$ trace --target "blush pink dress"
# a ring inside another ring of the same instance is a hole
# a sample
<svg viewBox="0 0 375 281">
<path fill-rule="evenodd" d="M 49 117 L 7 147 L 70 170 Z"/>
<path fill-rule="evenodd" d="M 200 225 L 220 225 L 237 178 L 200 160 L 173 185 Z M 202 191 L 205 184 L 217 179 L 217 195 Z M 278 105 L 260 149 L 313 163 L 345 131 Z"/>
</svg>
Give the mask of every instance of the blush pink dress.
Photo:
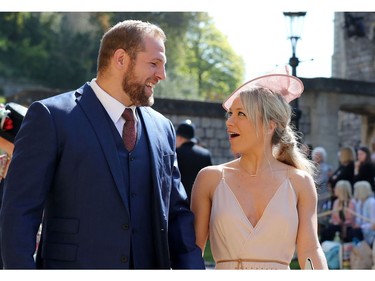
<svg viewBox="0 0 375 281">
<path fill-rule="evenodd" d="M 268 204 L 261 218 L 255 226 L 251 224 L 234 194 L 225 181 L 223 172 L 223 176 L 214 193 L 213 198 L 210 221 L 209 237 L 212 255 L 216 264 L 216 269 L 290 269 L 289 266 L 295 252 L 295 248 L 298 224 L 297 201 L 295 192 L 287 175 L 285 179 L 281 184 Z"/>
</svg>

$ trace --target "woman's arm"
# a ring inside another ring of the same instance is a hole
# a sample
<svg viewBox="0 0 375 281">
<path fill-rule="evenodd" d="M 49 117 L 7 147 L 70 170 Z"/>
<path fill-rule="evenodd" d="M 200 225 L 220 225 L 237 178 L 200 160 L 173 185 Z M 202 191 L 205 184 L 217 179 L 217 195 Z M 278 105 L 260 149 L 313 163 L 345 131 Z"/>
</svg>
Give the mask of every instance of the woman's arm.
<svg viewBox="0 0 375 281">
<path fill-rule="evenodd" d="M 218 182 L 217 178 L 217 171 L 214 166 L 210 166 L 202 169 L 198 174 L 196 178 L 192 189 L 191 198 L 191 209 L 195 216 L 195 223 L 196 243 L 201 249 L 203 254 L 209 235 L 209 226 L 211 211 L 212 199 L 212 195 L 215 188 Z"/>
<path fill-rule="evenodd" d="M 296 174 L 292 175 L 292 184 L 297 193 L 298 202 L 297 204 L 299 219 L 299 224 L 297 238 L 297 250 L 298 260 L 301 268 L 303 268 L 307 258 L 311 259 L 315 269 L 328 269 L 328 267 L 326 259 L 318 238 L 317 215 L 317 194 L 314 182 L 311 176 L 301 171 L 297 171 Z"/>
</svg>

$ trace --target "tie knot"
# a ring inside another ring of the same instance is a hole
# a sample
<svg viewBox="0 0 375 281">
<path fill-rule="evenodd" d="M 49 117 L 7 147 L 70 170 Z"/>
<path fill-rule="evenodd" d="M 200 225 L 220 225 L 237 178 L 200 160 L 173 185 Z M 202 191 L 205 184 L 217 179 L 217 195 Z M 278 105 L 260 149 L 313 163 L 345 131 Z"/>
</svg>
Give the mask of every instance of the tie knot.
<svg viewBox="0 0 375 281">
<path fill-rule="evenodd" d="M 126 121 L 134 121 L 134 117 L 133 112 L 131 108 L 126 108 L 123 113 L 122 116 Z"/>
</svg>

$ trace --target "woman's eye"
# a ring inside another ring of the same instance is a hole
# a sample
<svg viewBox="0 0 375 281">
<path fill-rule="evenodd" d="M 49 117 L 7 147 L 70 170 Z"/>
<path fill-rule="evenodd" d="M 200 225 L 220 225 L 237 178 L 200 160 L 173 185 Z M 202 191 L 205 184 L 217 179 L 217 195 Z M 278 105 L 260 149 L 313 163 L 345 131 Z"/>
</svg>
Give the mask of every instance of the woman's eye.
<svg viewBox="0 0 375 281">
<path fill-rule="evenodd" d="M 228 119 L 232 116 L 232 112 L 226 112 L 225 114 L 225 118 Z"/>
<path fill-rule="evenodd" d="M 247 115 L 243 112 L 238 112 L 238 116 L 245 116 Z"/>
</svg>

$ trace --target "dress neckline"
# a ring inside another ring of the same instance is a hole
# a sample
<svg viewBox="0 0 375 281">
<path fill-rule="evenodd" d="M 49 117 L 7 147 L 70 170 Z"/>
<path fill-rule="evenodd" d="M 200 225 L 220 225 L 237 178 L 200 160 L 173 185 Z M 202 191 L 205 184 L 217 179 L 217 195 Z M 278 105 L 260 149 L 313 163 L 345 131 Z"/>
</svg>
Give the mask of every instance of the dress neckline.
<svg viewBox="0 0 375 281">
<path fill-rule="evenodd" d="M 239 209 L 241 214 L 251 227 L 251 228 L 256 229 L 261 222 L 263 218 L 266 214 L 269 207 L 275 199 L 282 188 L 282 186 L 289 182 L 289 178 L 287 177 L 283 180 L 277 188 L 274 193 L 271 197 L 263 211 L 262 214 L 257 222 L 256 222 L 254 226 L 248 218 L 243 208 L 232 189 L 230 187 L 226 182 L 224 177 L 222 177 L 221 181 L 222 181 L 227 190 L 231 193 L 232 197 L 235 201 Z"/>
</svg>

